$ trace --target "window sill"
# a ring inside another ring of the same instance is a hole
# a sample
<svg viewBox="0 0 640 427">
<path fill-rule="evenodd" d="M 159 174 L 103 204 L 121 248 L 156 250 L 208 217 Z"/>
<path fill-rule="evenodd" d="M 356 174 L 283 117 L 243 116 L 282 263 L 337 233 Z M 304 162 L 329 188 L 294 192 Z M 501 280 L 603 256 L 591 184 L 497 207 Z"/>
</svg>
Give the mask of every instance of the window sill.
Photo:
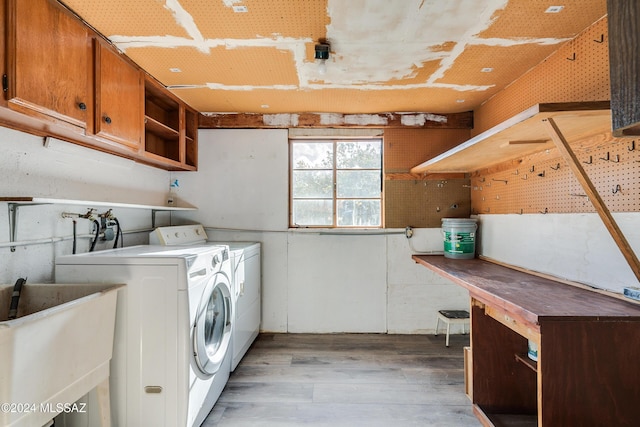
<svg viewBox="0 0 640 427">
<path fill-rule="evenodd" d="M 404 234 L 404 229 L 367 228 L 333 228 L 311 227 L 291 227 L 287 231 L 297 233 L 305 233 L 321 235 L 381 235 Z"/>
</svg>

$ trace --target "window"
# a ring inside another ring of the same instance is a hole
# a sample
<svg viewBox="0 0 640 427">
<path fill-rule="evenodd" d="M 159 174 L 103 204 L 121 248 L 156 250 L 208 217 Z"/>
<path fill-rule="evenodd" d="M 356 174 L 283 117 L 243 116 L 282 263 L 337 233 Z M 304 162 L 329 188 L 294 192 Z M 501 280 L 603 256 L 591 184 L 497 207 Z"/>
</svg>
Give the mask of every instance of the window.
<svg viewBox="0 0 640 427">
<path fill-rule="evenodd" d="M 382 161 L 382 139 L 352 140 L 335 140 L 291 140 L 291 187 L 290 224 L 295 227 L 381 227 Z"/>
</svg>

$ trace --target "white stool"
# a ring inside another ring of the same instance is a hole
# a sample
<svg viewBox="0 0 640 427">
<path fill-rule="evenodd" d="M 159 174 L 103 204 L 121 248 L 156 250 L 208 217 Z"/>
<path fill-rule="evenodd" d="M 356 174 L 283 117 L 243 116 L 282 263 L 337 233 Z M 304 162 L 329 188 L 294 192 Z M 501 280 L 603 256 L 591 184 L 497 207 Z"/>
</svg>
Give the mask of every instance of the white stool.
<svg viewBox="0 0 640 427">
<path fill-rule="evenodd" d="M 438 335 L 439 322 L 442 321 L 447 324 L 446 335 L 446 347 L 450 347 L 449 346 L 450 324 L 463 324 L 463 333 L 467 333 L 465 328 L 469 323 L 469 312 L 465 310 L 439 310 L 438 312 L 435 332 L 434 336 Z"/>
</svg>

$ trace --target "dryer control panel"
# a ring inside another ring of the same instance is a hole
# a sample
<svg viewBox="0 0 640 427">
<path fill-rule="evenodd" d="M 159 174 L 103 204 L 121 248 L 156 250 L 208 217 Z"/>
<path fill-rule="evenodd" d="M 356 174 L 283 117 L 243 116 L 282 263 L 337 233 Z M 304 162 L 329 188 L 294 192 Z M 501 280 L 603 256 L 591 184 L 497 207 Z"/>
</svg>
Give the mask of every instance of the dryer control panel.
<svg viewBox="0 0 640 427">
<path fill-rule="evenodd" d="M 153 245 L 164 245 L 168 246 L 183 245 L 189 245 L 203 243 L 207 240 L 207 235 L 202 224 L 192 224 L 194 225 L 173 226 L 159 227 L 150 233 L 149 238 L 149 243 Z"/>
</svg>

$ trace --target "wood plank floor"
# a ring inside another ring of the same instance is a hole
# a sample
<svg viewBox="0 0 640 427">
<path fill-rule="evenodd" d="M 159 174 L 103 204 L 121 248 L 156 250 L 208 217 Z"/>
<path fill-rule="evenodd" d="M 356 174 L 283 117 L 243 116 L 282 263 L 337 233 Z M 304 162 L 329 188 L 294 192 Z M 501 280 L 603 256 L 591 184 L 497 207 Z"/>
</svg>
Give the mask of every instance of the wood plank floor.
<svg viewBox="0 0 640 427">
<path fill-rule="evenodd" d="M 435 426 L 480 426 L 473 413 L 471 403 L 464 393 L 463 360 L 463 346 L 468 345 L 469 335 L 452 335 L 449 348 L 445 348 L 443 335 L 333 334 L 327 335 L 305 334 L 261 334 L 230 378 L 218 402 L 204 423 L 202 427 L 257 426 Z"/>
</svg>

